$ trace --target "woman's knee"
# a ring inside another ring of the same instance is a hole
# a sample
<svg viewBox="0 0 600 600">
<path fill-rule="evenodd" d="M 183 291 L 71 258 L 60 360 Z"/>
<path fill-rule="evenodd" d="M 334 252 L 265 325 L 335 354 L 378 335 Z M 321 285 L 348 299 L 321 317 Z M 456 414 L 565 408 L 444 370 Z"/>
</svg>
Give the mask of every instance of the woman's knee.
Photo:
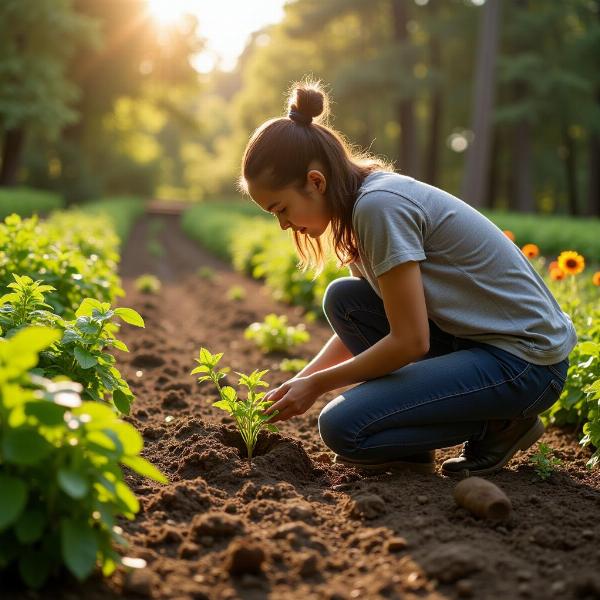
<svg viewBox="0 0 600 600">
<path fill-rule="evenodd" d="M 323 299 L 322 305 L 323 311 L 329 319 L 334 316 L 345 315 L 347 311 L 346 306 L 348 299 L 352 298 L 357 287 L 360 285 L 361 281 L 353 277 L 341 277 L 330 282 L 326 289 Z"/>
<path fill-rule="evenodd" d="M 323 408 L 318 418 L 318 423 L 319 433 L 326 446 L 336 453 L 342 455 L 348 455 L 352 452 L 354 445 L 352 437 L 347 427 L 345 427 L 335 400 Z"/>
</svg>

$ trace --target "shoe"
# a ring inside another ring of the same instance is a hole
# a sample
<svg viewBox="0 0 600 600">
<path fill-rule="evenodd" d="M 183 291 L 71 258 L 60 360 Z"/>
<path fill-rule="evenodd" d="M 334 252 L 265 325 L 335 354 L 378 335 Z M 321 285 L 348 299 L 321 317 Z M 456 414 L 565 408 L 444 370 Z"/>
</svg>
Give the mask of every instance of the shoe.
<svg viewBox="0 0 600 600">
<path fill-rule="evenodd" d="M 517 451 L 526 450 L 536 442 L 543 434 L 545 430 L 543 423 L 538 416 L 523 419 L 498 421 L 489 421 L 488 431 L 483 439 L 465 442 L 460 456 L 446 460 L 442 465 L 442 474 L 450 476 L 462 475 L 466 476 L 490 474 L 501 470 Z"/>
<path fill-rule="evenodd" d="M 359 462 L 336 454 L 334 458 L 334 464 L 341 464 L 363 470 L 372 472 L 399 471 L 407 471 L 421 473 L 435 473 L 435 450 L 431 450 L 405 456 L 398 460 L 388 461 L 376 463 L 369 463 Z"/>
</svg>

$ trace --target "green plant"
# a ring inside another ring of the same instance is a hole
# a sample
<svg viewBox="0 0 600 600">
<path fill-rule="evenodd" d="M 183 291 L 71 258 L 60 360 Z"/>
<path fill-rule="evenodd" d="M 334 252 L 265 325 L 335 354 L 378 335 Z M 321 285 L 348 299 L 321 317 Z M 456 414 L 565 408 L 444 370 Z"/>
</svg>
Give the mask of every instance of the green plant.
<svg viewBox="0 0 600 600">
<path fill-rule="evenodd" d="M 205 266 L 203 266 L 198 269 L 197 273 L 200 278 L 208 280 L 213 280 L 215 276 L 215 271 L 211 267 Z"/>
<path fill-rule="evenodd" d="M 290 359 L 286 358 L 281 361 L 279 367 L 281 371 L 288 372 L 293 372 L 295 373 L 300 371 L 307 365 L 307 361 L 303 359 L 298 358 L 294 358 Z"/>
<path fill-rule="evenodd" d="M 135 280 L 134 285 L 137 290 L 143 293 L 155 294 L 159 292 L 161 288 L 161 283 L 159 279 L 155 276 L 150 274 L 145 274 L 140 276 Z"/>
<path fill-rule="evenodd" d="M 113 544 L 126 545 L 116 521 L 120 515 L 132 520 L 139 509 L 139 502 L 125 482 L 120 464 L 141 475 L 166 484 L 167 478 L 139 454 L 143 447 L 142 437 L 132 425 L 117 418 L 112 408 L 97 402 L 83 402 L 80 397 L 81 385 L 68 381 L 53 381 L 31 375 L 30 371 L 37 363 L 39 353 L 59 340 L 61 331 L 36 326 L 19 330 L 12 338 L 0 340 L 0 570 L 15 564 L 23 580 L 29 587 L 40 588 L 49 576 L 58 574 L 62 564 L 81 581 L 98 565 L 107 577 L 123 560 L 113 548 Z"/>
<path fill-rule="evenodd" d="M 37 374 L 48 377 L 65 376 L 83 385 L 85 397 L 100 401 L 108 396 L 121 413 L 129 414 L 131 404 L 134 398 L 129 386 L 115 366 L 116 358 L 104 350 L 111 347 L 128 353 L 128 347 L 115 336 L 120 326 L 112 321 L 117 317 L 134 326 L 144 327 L 143 319 L 134 309 L 124 307 L 111 309 L 110 304 L 89 298 L 84 300 L 75 313 L 75 319 L 68 321 L 48 310 L 48 306 L 44 301 L 44 292 L 52 290 L 51 286 L 42 285 L 40 281 L 33 282 L 30 277 L 13 274 L 14 282 L 8 285 L 13 291 L 0 297 L 0 333 L 12 338 L 24 325 L 46 325 L 55 327 L 62 332 L 62 337 L 41 354 Z"/>
<path fill-rule="evenodd" d="M 150 254 L 158 258 L 164 256 L 165 252 L 164 247 L 160 241 L 156 239 L 149 239 L 147 243 L 147 249 Z"/>
<path fill-rule="evenodd" d="M 279 412 L 277 411 L 267 416 L 262 412 L 272 405 L 272 402 L 262 400 L 266 393 L 257 391 L 261 387 L 268 387 L 268 383 L 261 379 L 268 371 L 254 371 L 249 375 L 237 372 L 240 377 L 238 384 L 247 388 L 247 396 L 245 400 L 240 399 L 235 389 L 230 386 L 221 387 L 219 381 L 229 372 L 228 368 L 218 368 L 218 364 L 224 353 L 212 355 L 206 348 L 200 348 L 199 357 L 195 359 L 199 366 L 195 367 L 190 374 L 204 373 L 198 378 L 198 382 L 210 380 L 216 385 L 220 398 L 213 406 L 223 409 L 233 416 L 246 446 L 248 458 L 251 459 L 261 429 L 266 427 L 269 431 L 277 432 L 278 428 L 272 424 L 266 422 Z"/>
<path fill-rule="evenodd" d="M 254 340 L 257 345 L 262 351 L 266 353 L 279 351 L 284 352 L 290 348 L 310 340 L 310 336 L 302 323 L 296 326 L 287 325 L 287 317 L 284 315 L 279 316 L 273 313 L 265 317 L 264 322 L 260 323 L 256 322 L 251 324 L 245 331 L 244 335 L 246 339 Z"/>
<path fill-rule="evenodd" d="M 554 467 L 562 464 L 562 460 L 551 455 L 555 451 L 545 443 L 539 443 L 538 448 L 538 452 L 531 456 L 530 461 L 534 466 L 537 475 L 543 480 L 548 479 L 554 470 Z"/>
<path fill-rule="evenodd" d="M 227 298 L 232 301 L 240 301 L 246 298 L 246 290 L 242 286 L 236 285 L 228 289 L 227 294 Z"/>
</svg>

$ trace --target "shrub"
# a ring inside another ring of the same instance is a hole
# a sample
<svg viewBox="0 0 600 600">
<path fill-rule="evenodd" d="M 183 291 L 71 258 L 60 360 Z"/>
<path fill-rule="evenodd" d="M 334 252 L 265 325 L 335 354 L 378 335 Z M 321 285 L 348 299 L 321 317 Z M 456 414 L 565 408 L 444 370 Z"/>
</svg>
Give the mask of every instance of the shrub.
<svg viewBox="0 0 600 600">
<path fill-rule="evenodd" d="M 310 336 L 302 323 L 296 326 L 287 325 L 287 317 L 284 315 L 279 316 L 273 313 L 265 317 L 264 322 L 260 323 L 257 322 L 253 323 L 246 329 L 244 334 L 247 339 L 254 340 L 258 347 L 265 353 L 280 351 L 285 352 L 290 348 L 296 346 L 309 340 Z"/>
</svg>

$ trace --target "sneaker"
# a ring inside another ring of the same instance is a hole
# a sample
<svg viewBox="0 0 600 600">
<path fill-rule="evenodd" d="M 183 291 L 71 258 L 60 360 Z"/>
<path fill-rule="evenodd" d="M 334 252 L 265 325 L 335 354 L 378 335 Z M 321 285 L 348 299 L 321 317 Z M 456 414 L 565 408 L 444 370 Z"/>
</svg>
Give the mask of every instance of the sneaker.
<svg viewBox="0 0 600 600">
<path fill-rule="evenodd" d="M 397 460 L 374 463 L 359 462 L 336 454 L 334 458 L 334 464 L 341 464 L 363 470 L 373 472 L 398 471 L 407 471 L 421 473 L 435 473 L 435 450 L 431 450 L 408 455 Z"/>
<path fill-rule="evenodd" d="M 490 474 L 501 470 L 517 451 L 526 450 L 536 442 L 543 434 L 545 430 L 543 423 L 537 415 L 529 418 L 505 421 L 489 421 L 488 431 L 483 439 L 476 441 L 468 441 L 464 443 L 460 456 L 446 460 L 442 465 L 442 473 L 449 476 L 462 475 L 466 476 Z"/>
</svg>

